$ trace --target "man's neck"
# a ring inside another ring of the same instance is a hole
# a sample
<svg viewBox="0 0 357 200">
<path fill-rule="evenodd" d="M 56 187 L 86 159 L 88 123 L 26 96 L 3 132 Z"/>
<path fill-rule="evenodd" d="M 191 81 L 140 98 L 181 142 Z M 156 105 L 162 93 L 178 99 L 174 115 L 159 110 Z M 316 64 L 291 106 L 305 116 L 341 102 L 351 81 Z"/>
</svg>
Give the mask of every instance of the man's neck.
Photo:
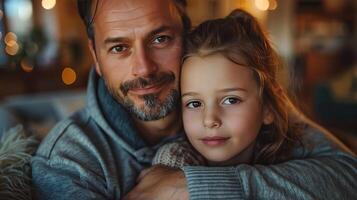
<svg viewBox="0 0 357 200">
<path fill-rule="evenodd" d="M 164 137 L 176 134 L 181 128 L 182 127 L 181 118 L 178 117 L 178 115 L 177 111 L 174 111 L 167 116 L 161 119 L 153 121 L 143 121 L 136 118 L 134 118 L 135 125 L 138 130 L 140 135 L 148 144 L 153 145 L 159 142 Z"/>
</svg>

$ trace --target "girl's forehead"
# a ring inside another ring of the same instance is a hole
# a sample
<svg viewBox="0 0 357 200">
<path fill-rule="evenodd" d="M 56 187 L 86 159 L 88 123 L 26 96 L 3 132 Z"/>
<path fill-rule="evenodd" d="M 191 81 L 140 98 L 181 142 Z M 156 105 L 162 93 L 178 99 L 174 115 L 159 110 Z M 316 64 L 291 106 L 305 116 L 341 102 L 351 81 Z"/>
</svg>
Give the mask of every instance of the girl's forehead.
<svg viewBox="0 0 357 200">
<path fill-rule="evenodd" d="M 245 71 L 246 71 L 252 74 L 253 70 L 252 67 L 250 67 L 245 64 L 246 62 L 242 59 L 238 59 L 229 57 L 220 53 L 212 53 L 214 54 L 204 55 L 198 55 L 200 54 L 190 56 L 185 59 L 182 65 L 182 71 L 188 70 L 192 72 L 196 72 L 198 73 L 203 72 L 208 70 L 213 71 L 224 73 L 227 71 L 232 71 L 232 70 L 237 72 L 237 74 L 242 74 L 238 72 Z"/>
<path fill-rule="evenodd" d="M 199 56 L 192 56 L 186 59 L 183 65 L 181 76 L 181 85 L 183 89 L 191 88 L 195 88 L 195 90 L 212 89 L 218 89 L 222 87 L 239 87 L 250 88 L 255 89 L 257 85 L 254 77 L 253 70 L 246 66 L 239 65 L 233 62 L 227 58 L 220 54 L 215 54 L 203 57 Z"/>
</svg>

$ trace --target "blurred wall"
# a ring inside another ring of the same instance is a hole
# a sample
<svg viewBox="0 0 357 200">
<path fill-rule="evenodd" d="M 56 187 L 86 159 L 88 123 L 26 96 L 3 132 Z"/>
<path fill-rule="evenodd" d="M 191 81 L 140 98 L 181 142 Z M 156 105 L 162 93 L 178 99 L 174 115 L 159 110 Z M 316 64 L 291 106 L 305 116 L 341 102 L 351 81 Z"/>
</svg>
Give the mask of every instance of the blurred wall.
<svg viewBox="0 0 357 200">
<path fill-rule="evenodd" d="M 357 0 L 188 0 L 188 12 L 191 17 L 194 26 L 207 19 L 223 17 L 235 8 L 245 9 L 256 17 L 265 31 L 269 33 L 273 45 L 283 59 L 285 68 L 280 72 L 279 77 L 299 106 L 307 115 L 330 129 L 342 135 L 346 133 L 356 136 L 357 102 L 357 66 L 356 62 L 357 50 Z M 45 93 L 63 90 L 83 90 L 86 86 L 87 79 L 92 60 L 87 47 L 87 41 L 85 29 L 78 15 L 75 0 L 0 0 L 0 100 L 13 95 Z"/>
</svg>

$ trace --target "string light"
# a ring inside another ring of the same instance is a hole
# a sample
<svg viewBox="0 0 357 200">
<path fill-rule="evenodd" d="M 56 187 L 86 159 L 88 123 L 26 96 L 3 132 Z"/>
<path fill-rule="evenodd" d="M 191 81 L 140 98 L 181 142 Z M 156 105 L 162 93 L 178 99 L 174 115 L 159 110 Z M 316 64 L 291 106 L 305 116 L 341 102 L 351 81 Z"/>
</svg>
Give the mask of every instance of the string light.
<svg viewBox="0 0 357 200">
<path fill-rule="evenodd" d="M 63 69 L 62 74 L 62 80 L 64 84 L 69 85 L 73 84 L 76 81 L 77 77 L 76 73 L 72 68 L 68 67 L 67 67 Z"/>
<path fill-rule="evenodd" d="M 34 68 L 33 66 L 28 60 L 24 59 L 23 59 L 20 64 L 22 69 L 26 72 L 32 72 Z"/>
<path fill-rule="evenodd" d="M 18 53 L 19 49 L 19 44 L 17 42 L 17 38 L 16 34 L 12 32 L 9 32 L 5 35 L 4 40 L 4 41 L 7 46 L 5 48 L 6 53 L 12 56 L 16 55 Z"/>
<path fill-rule="evenodd" d="M 13 41 L 9 44 L 11 45 L 6 46 L 5 50 L 7 54 L 11 55 L 12 56 L 13 56 L 17 54 L 19 50 L 19 46 L 16 41 Z"/>
<path fill-rule="evenodd" d="M 270 0 L 270 3 L 269 10 L 275 10 L 276 9 L 278 5 L 276 0 Z"/>
<path fill-rule="evenodd" d="M 17 41 L 17 37 L 16 34 L 15 34 L 12 32 L 8 32 L 5 36 L 4 41 L 6 45 L 12 45 L 10 44 Z"/>
<path fill-rule="evenodd" d="M 270 2 L 269 4 L 269 0 L 255 0 L 255 6 L 260 10 L 264 11 L 268 10 Z"/>
<path fill-rule="evenodd" d="M 56 0 L 42 0 L 42 7 L 47 10 L 49 10 L 55 7 L 56 3 Z"/>
</svg>

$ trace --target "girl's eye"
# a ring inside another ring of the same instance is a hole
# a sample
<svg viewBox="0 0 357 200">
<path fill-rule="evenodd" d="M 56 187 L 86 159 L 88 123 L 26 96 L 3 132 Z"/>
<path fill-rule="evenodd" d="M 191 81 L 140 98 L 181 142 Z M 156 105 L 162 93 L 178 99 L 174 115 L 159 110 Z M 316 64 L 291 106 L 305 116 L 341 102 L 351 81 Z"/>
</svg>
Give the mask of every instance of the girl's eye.
<svg viewBox="0 0 357 200">
<path fill-rule="evenodd" d="M 125 45 L 117 45 L 115 46 L 109 49 L 111 50 L 108 50 L 112 53 L 116 54 L 121 53 L 127 50 L 129 48 Z"/>
<path fill-rule="evenodd" d="M 202 105 L 201 102 L 197 101 L 192 101 L 188 103 L 187 102 L 186 107 L 191 108 L 197 108 L 201 106 Z"/>
<path fill-rule="evenodd" d="M 241 102 L 240 99 L 239 99 L 235 97 L 228 97 L 230 98 L 226 98 L 223 102 L 223 104 L 228 105 L 236 104 Z"/>
</svg>

